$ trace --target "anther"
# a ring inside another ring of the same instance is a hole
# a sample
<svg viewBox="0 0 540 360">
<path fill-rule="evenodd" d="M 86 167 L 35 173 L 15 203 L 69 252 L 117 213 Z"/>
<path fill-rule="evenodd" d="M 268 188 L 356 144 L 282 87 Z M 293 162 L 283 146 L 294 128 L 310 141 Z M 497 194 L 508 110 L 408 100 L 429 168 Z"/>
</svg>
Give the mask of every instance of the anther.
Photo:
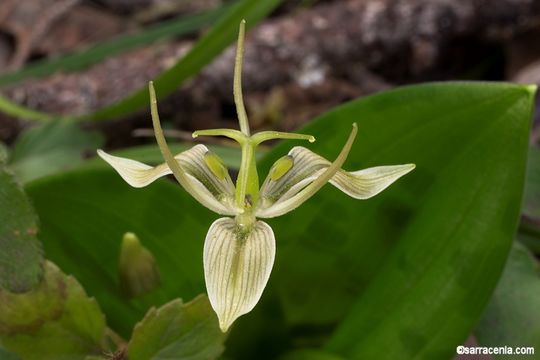
<svg viewBox="0 0 540 360">
<path fill-rule="evenodd" d="M 270 179 L 274 181 L 277 181 L 290 171 L 294 164 L 294 160 L 292 156 L 288 155 L 286 155 L 276 161 L 272 167 L 269 173 Z"/>
</svg>

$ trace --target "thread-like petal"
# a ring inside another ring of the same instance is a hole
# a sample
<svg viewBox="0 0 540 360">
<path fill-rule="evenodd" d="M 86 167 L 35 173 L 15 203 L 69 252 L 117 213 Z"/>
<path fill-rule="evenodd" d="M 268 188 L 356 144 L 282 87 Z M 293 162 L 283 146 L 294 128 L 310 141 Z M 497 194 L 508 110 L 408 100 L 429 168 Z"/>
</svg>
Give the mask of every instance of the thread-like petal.
<svg viewBox="0 0 540 360">
<path fill-rule="evenodd" d="M 175 158 L 183 171 L 185 172 L 192 188 L 200 194 L 203 201 L 202 205 L 220 214 L 227 215 L 234 215 L 238 213 L 234 204 L 234 185 L 229 175 L 226 171 L 220 176 L 216 176 L 205 160 L 205 156 L 209 151 L 206 146 L 199 144 L 175 156 Z M 130 185 L 138 188 L 146 186 L 161 177 L 172 173 L 169 167 L 166 163 L 153 167 L 137 161 L 111 155 L 101 150 L 98 150 L 98 155 L 113 167 L 126 182 Z"/>
<path fill-rule="evenodd" d="M 275 257 L 275 239 L 271 227 L 262 221 L 257 221 L 248 228 L 241 227 L 233 218 L 222 218 L 215 221 L 211 226 L 206 237 L 204 248 L 204 268 L 206 285 L 210 302 L 218 317 L 221 329 L 225 332 L 238 317 L 251 311 L 259 300 L 269 278 Z"/>
<path fill-rule="evenodd" d="M 296 146 L 287 154 L 292 160 L 293 164 L 291 168 L 277 179 L 269 174 L 261 188 L 261 196 L 255 216 L 266 218 L 275 216 L 273 208 L 278 208 L 281 203 L 292 198 L 321 175 L 332 163 L 304 147 Z M 332 176 L 329 182 L 350 196 L 359 199 L 367 199 L 378 194 L 402 176 L 416 168 L 414 164 L 381 166 L 350 172 L 340 169 Z"/>
</svg>

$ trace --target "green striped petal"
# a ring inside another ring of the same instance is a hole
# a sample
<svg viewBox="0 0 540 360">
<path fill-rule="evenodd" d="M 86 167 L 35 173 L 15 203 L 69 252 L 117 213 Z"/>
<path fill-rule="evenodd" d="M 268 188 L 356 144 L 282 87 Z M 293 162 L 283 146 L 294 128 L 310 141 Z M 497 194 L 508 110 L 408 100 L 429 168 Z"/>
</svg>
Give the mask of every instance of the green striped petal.
<svg viewBox="0 0 540 360">
<path fill-rule="evenodd" d="M 275 257 L 275 239 L 271 227 L 262 221 L 256 221 L 247 228 L 240 225 L 232 218 L 222 218 L 215 221 L 211 226 L 206 237 L 204 248 L 204 269 L 207 291 L 211 304 L 219 319 L 220 327 L 224 333 L 238 317 L 251 311 L 259 300 L 269 278 Z"/>
<path fill-rule="evenodd" d="M 209 152 L 208 148 L 202 144 L 198 144 L 190 149 L 174 156 L 181 168 L 186 174 L 190 187 L 200 195 L 202 205 L 217 213 L 224 215 L 236 215 L 238 211 L 235 206 L 234 201 L 234 196 L 235 190 L 234 185 L 226 169 L 220 169 L 220 173 L 216 175 L 216 168 L 219 164 L 216 160 L 212 160 L 217 156 Z M 153 167 L 134 160 L 114 156 L 98 149 L 98 155 L 113 167 L 126 182 L 130 185 L 138 188 L 146 186 L 161 177 L 172 173 L 169 167 L 166 163 Z"/>
<path fill-rule="evenodd" d="M 292 160 L 292 166 L 286 164 L 289 169 L 285 172 L 279 170 L 285 166 L 279 163 L 283 158 L 276 162 L 262 186 L 260 192 L 261 196 L 255 216 L 266 218 L 275 216 L 275 211 L 282 203 L 291 199 L 321 175 L 332 163 L 304 147 L 297 146 L 292 149 L 287 156 L 288 161 Z M 378 194 L 402 176 L 416 168 L 414 164 L 381 166 L 350 172 L 340 169 L 332 176 L 329 182 L 350 196 L 357 199 L 367 199 Z M 280 175 L 277 179 L 275 173 Z"/>
</svg>

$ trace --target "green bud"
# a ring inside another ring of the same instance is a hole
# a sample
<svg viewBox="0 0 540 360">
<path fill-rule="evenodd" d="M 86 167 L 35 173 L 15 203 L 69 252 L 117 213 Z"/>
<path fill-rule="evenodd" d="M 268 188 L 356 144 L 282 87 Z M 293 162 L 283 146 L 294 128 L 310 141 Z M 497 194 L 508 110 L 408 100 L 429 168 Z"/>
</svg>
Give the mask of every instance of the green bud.
<svg viewBox="0 0 540 360">
<path fill-rule="evenodd" d="M 124 234 L 121 246 L 119 262 L 119 278 L 121 287 L 125 294 L 131 297 L 136 297 L 149 292 L 159 286 L 160 282 L 160 278 L 154 257 L 149 250 L 142 246 L 138 238 L 134 233 L 129 232 Z"/>
<path fill-rule="evenodd" d="M 294 161 L 292 156 L 288 155 L 286 155 L 276 161 L 270 170 L 269 175 L 271 180 L 276 181 L 280 179 L 282 177 L 293 167 Z"/>
<path fill-rule="evenodd" d="M 226 167 L 224 165 L 221 159 L 215 153 L 208 151 L 204 156 L 204 160 L 206 164 L 213 174 L 220 180 L 224 180 L 227 175 L 228 171 Z"/>
</svg>

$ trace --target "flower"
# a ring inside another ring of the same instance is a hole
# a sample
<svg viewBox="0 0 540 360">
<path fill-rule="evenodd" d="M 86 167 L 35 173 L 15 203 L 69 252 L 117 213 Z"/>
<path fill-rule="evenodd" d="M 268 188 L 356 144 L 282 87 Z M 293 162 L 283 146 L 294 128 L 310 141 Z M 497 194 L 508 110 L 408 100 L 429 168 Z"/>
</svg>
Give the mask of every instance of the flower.
<svg viewBox="0 0 540 360">
<path fill-rule="evenodd" d="M 259 218 L 273 218 L 290 212 L 307 200 L 328 182 L 352 197 L 358 199 L 367 199 L 379 193 L 399 178 L 414 169 L 414 164 L 375 167 L 353 172 L 341 170 L 358 131 L 355 123 L 343 148 L 337 158 L 331 162 L 303 147 L 296 146 L 285 156 L 275 162 L 266 179 L 260 187 L 255 160 L 255 150 L 260 143 L 273 139 L 293 139 L 315 141 L 313 136 L 300 134 L 265 131 L 251 135 L 243 102 L 241 84 L 242 57 L 245 21 L 241 21 L 239 33 L 234 76 L 234 97 L 241 131 L 230 129 L 218 129 L 195 131 L 192 136 L 224 136 L 235 140 L 240 144 L 242 153 L 241 164 L 235 186 L 226 168 L 218 156 L 208 150 L 206 146 L 199 144 L 188 150 L 173 156 L 165 140 L 158 115 L 155 91 L 151 81 L 149 85 L 152 119 L 157 142 L 166 162 L 155 168 L 133 160 L 112 156 L 98 149 L 98 154 L 116 170 L 124 180 L 134 187 L 142 187 L 165 175 L 172 173 L 178 182 L 200 203 L 218 214 L 227 216 L 217 220 L 211 225 L 206 237 L 204 247 L 204 273 L 209 299 L 219 319 L 220 328 L 225 332 L 238 317 L 251 311 L 259 300 L 269 278 L 275 257 L 275 238 L 271 227 Z"/>
</svg>

